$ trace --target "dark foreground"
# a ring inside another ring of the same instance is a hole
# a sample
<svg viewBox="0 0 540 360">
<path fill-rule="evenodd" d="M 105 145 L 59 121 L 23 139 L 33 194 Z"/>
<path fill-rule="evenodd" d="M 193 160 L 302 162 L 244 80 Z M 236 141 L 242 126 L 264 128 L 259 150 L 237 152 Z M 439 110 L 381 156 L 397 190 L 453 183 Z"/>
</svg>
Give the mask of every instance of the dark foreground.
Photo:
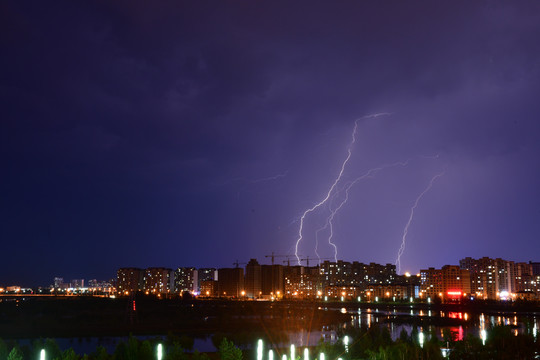
<svg viewBox="0 0 540 360">
<path fill-rule="evenodd" d="M 509 327 L 501 326 L 490 329 L 487 336 L 488 340 L 484 342 L 473 336 L 468 336 L 463 340 L 455 342 L 450 333 L 445 333 L 442 340 L 432 333 L 420 334 L 415 326 L 410 334 L 403 330 L 398 340 L 392 341 L 387 327 L 372 326 L 371 328 L 351 329 L 340 334 L 339 340 L 332 344 L 320 341 L 316 347 L 311 347 L 307 349 L 312 359 L 322 359 L 322 353 L 329 360 L 345 360 L 368 359 L 400 360 L 411 359 L 425 360 L 432 359 L 536 359 L 540 353 L 540 342 L 529 335 L 513 335 Z M 253 339 L 251 348 L 240 349 L 233 342 L 223 338 L 215 342 L 216 352 L 200 353 L 193 349 L 193 340 L 187 337 L 181 337 L 170 334 L 166 337 L 142 341 L 134 337 L 129 337 L 126 341 L 120 342 L 111 353 L 101 346 L 88 354 L 78 354 L 72 349 L 61 351 L 55 341 L 50 339 L 37 339 L 30 345 L 20 346 L 17 342 L 0 340 L 0 359 L 17 360 L 34 360 L 40 358 L 40 352 L 44 350 L 46 359 L 61 360 L 198 360 L 231 360 L 258 359 L 255 339 Z M 289 355 L 289 347 L 276 344 L 266 339 L 261 360 L 271 360 L 267 350 L 271 348 L 276 359 Z M 300 359 L 304 349 L 300 347 L 296 351 L 295 359 Z M 349 340 L 347 346 L 344 341 L 346 335 Z"/>
<path fill-rule="evenodd" d="M 164 345 L 164 360 L 227 360 L 256 359 L 254 346 L 257 339 L 262 338 L 267 345 L 264 360 L 268 358 L 266 351 L 270 347 L 275 350 L 274 359 L 280 359 L 282 354 L 288 353 L 288 333 L 301 330 L 311 332 L 329 326 L 336 330 L 339 340 L 334 344 L 321 342 L 318 346 L 309 349 L 312 358 L 323 352 L 328 360 L 379 359 L 440 359 L 445 348 L 450 359 L 540 359 L 540 340 L 530 334 L 515 334 L 509 326 L 499 326 L 487 329 L 487 340 L 470 335 L 459 341 L 449 332 L 438 334 L 426 332 L 419 334 L 435 321 L 450 321 L 456 323 L 435 325 L 453 325 L 465 320 L 410 317 L 402 316 L 402 320 L 412 325 L 412 332 L 402 331 L 398 339 L 392 340 L 387 326 L 372 326 L 368 329 L 341 326 L 351 319 L 350 314 L 340 312 L 341 308 L 373 307 L 406 310 L 412 307 L 425 308 L 427 304 L 363 304 L 353 303 L 275 302 L 174 299 L 157 299 L 153 297 L 140 296 L 135 299 L 135 312 L 132 300 L 125 298 L 117 299 L 86 297 L 3 299 L 0 303 L 0 341 L 0 360 L 38 360 L 40 349 L 47 349 L 47 360 L 145 360 L 156 359 L 156 350 L 159 343 Z M 71 349 L 61 351 L 53 340 L 42 340 L 48 338 L 125 336 L 130 335 L 153 335 L 152 339 L 142 340 L 132 337 L 118 344 L 112 353 L 99 346 L 92 354 L 77 354 Z M 507 308 L 509 305 L 486 304 L 481 310 L 470 306 L 433 304 L 428 307 L 434 311 L 479 311 L 496 314 L 501 311 L 514 311 L 534 315 L 538 310 L 537 306 Z M 216 349 L 216 353 L 198 353 L 193 347 L 193 337 L 210 336 Z M 21 346 L 13 339 L 34 338 L 32 345 Z M 346 334 L 351 339 L 347 350 L 342 340 Z M 393 318 L 394 324 L 400 319 Z"/>
<path fill-rule="evenodd" d="M 376 307 L 380 309 L 399 310 L 403 313 L 410 311 L 411 307 L 437 311 L 466 311 L 472 313 L 498 314 L 502 311 L 533 316 L 540 316 L 538 304 L 510 304 L 480 303 L 464 305 L 418 304 L 401 303 L 383 304 L 345 302 L 332 303 L 289 301 L 268 302 L 264 301 L 244 301 L 175 299 L 158 299 L 154 297 L 140 295 L 135 298 L 135 309 L 132 298 L 66 297 L 4 298 L 0 299 L 0 338 L 30 338 L 87 337 L 141 335 L 155 335 L 173 333 L 194 336 L 206 336 L 217 333 L 273 333 L 275 338 L 286 339 L 285 333 L 303 330 L 309 332 L 322 330 L 323 326 L 336 326 L 350 320 L 350 315 L 340 312 L 341 307 L 351 309 Z M 457 326 L 466 324 L 464 320 L 399 315 L 390 320 L 395 324 L 406 323 L 420 327 L 429 325 L 444 326 Z"/>
<path fill-rule="evenodd" d="M 218 332 L 258 332 L 263 331 L 272 332 L 320 329 L 325 326 L 345 321 L 349 317 L 336 311 L 325 311 L 310 303 L 300 303 L 244 301 L 205 301 L 173 299 L 159 299 L 141 296 L 136 299 L 134 312 L 132 301 L 126 298 L 115 299 L 86 297 L 77 297 L 16 300 L 0 303 L 0 338 L 78 337 L 97 336 L 125 336 L 129 334 L 144 335 L 166 334 L 170 332 L 201 336 Z"/>
</svg>

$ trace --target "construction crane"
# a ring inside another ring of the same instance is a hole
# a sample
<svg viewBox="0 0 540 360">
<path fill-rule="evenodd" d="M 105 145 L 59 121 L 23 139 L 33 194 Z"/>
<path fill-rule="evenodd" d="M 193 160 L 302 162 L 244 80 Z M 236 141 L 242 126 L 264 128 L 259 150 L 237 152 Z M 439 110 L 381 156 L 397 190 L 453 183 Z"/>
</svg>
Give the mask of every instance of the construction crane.
<svg viewBox="0 0 540 360">
<path fill-rule="evenodd" d="M 273 251 L 271 254 L 272 255 L 265 255 L 266 258 L 270 257 L 271 259 L 271 263 L 273 266 L 275 262 L 274 259 L 276 258 L 283 257 L 288 259 L 283 263 L 287 262 L 289 265 L 290 267 L 290 258 L 295 257 L 295 255 L 275 255 Z"/>
<path fill-rule="evenodd" d="M 300 259 L 300 261 L 306 261 L 306 266 L 309 267 L 309 262 L 310 258 L 309 256 L 305 256 L 307 257 L 303 259 Z M 311 259 L 320 261 L 321 260 L 334 260 L 334 258 L 311 258 Z"/>
</svg>

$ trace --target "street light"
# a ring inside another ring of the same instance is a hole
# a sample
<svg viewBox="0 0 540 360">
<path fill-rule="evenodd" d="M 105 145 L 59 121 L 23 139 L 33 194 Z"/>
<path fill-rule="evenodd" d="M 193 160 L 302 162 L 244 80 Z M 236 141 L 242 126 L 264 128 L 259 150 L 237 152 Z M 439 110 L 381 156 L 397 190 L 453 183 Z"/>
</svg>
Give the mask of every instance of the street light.
<svg viewBox="0 0 540 360">
<path fill-rule="evenodd" d="M 262 360 L 263 356 L 263 343 L 262 339 L 260 339 L 258 340 L 257 351 L 257 360 Z"/>
</svg>

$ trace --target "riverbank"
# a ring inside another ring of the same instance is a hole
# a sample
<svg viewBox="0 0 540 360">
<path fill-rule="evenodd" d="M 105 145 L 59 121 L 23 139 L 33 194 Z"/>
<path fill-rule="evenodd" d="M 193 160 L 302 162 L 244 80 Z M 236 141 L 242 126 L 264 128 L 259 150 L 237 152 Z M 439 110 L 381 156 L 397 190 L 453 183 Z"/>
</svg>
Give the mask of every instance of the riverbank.
<svg viewBox="0 0 540 360">
<path fill-rule="evenodd" d="M 413 325 L 457 326 L 466 322 L 467 318 L 436 316 L 430 314 L 467 313 L 470 318 L 479 313 L 488 315 L 515 314 L 530 316 L 540 316 L 540 309 L 537 304 L 473 302 L 462 304 L 390 303 L 345 302 L 259 301 L 199 300 L 163 299 L 147 296 L 136 296 L 134 305 L 130 298 L 117 298 L 72 297 L 20 298 L 0 302 L 0 338 L 86 337 L 166 334 L 170 332 L 198 337 L 204 337 L 218 333 L 252 334 L 265 333 L 276 339 L 285 339 L 288 333 L 296 331 L 320 331 L 323 327 L 334 326 L 351 320 L 350 312 L 374 310 L 376 316 L 391 316 L 394 323 L 407 323 Z M 431 315 L 424 317 L 416 315 L 422 312 Z"/>
</svg>

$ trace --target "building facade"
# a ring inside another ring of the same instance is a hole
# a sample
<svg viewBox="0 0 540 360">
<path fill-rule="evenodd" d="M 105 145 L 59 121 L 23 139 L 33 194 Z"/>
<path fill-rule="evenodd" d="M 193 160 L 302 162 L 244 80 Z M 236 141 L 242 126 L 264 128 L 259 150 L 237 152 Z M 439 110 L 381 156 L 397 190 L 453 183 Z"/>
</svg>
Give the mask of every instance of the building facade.
<svg viewBox="0 0 540 360">
<path fill-rule="evenodd" d="M 144 277 L 145 271 L 142 269 L 129 267 L 131 268 L 122 268 L 118 269 L 117 274 L 117 279 L 116 288 L 118 293 L 124 294 L 143 290 L 144 286 Z"/>
<path fill-rule="evenodd" d="M 283 296 L 284 290 L 284 266 L 280 265 L 261 265 L 261 287 L 262 295 L 266 297 L 272 297 L 270 296 L 278 297 Z"/>
<path fill-rule="evenodd" d="M 169 293 L 174 291 L 174 274 L 173 270 L 168 268 L 163 268 L 153 267 L 151 268 L 147 268 L 144 273 L 144 291 L 148 293 L 155 293 L 160 294 Z"/>
<path fill-rule="evenodd" d="M 234 297 L 238 298 L 242 296 L 243 292 L 245 295 L 244 282 L 244 268 L 219 268 L 218 271 L 218 296 L 223 297 Z"/>
<path fill-rule="evenodd" d="M 190 292 L 192 294 L 196 294 L 198 291 L 198 271 L 193 267 L 178 267 L 174 272 L 174 292 L 180 294 L 186 291 Z"/>
<path fill-rule="evenodd" d="M 261 266 L 256 259 L 251 259 L 246 266 L 245 273 L 244 288 L 245 286 L 245 296 L 251 298 L 258 298 L 262 297 L 261 276 Z"/>
<path fill-rule="evenodd" d="M 421 297 L 426 298 L 434 298 L 438 297 L 444 302 L 461 301 L 462 297 L 471 294 L 471 288 L 470 271 L 463 269 L 456 265 L 446 265 L 439 269 L 431 268 L 420 270 L 421 292 Z"/>
</svg>

